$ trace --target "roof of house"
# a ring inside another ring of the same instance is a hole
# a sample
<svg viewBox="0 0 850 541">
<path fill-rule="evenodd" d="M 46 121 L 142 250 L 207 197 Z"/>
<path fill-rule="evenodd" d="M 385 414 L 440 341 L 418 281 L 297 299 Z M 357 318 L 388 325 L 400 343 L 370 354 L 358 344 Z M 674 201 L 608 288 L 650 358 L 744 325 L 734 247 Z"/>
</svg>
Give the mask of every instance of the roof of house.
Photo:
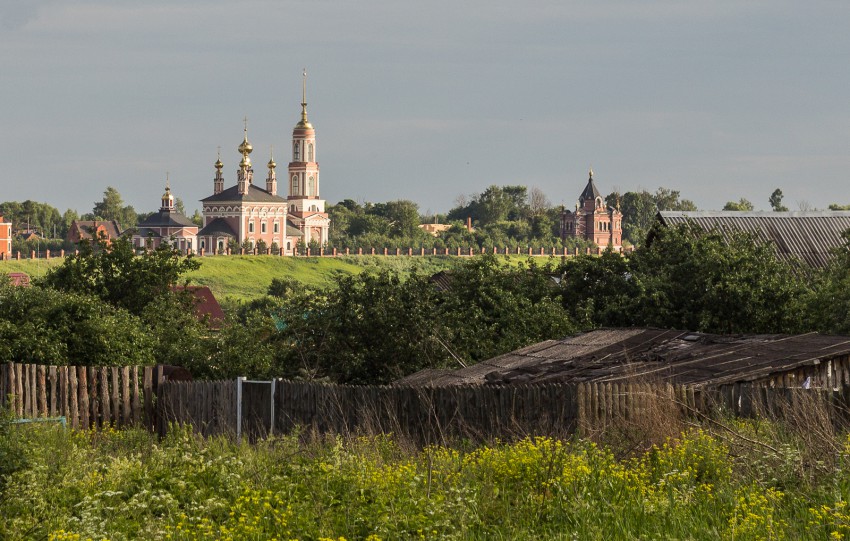
<svg viewBox="0 0 850 541">
<path fill-rule="evenodd" d="M 210 222 L 198 232 L 198 236 L 228 236 L 236 238 L 237 237 L 236 233 L 225 219 L 221 218 L 216 218 Z"/>
<path fill-rule="evenodd" d="M 197 227 L 195 223 L 182 214 L 176 211 L 160 210 L 152 214 L 138 224 L 138 228 L 167 227 Z"/>
<path fill-rule="evenodd" d="M 850 228 L 850 211 L 784 212 L 696 211 L 659 211 L 658 216 L 659 222 L 664 225 L 676 225 L 690 222 L 706 230 L 716 229 L 727 239 L 731 231 L 743 231 L 753 234 L 760 240 L 773 242 L 778 256 L 786 260 L 797 259 L 814 268 L 825 267 L 831 257 L 831 250 L 843 245 L 842 233 Z"/>
<path fill-rule="evenodd" d="M 15 286 L 30 287 L 30 278 L 28 274 L 21 272 L 9 272 L 8 275 L 9 283 Z"/>
<path fill-rule="evenodd" d="M 250 183 L 248 190 L 245 194 L 239 194 L 237 184 L 218 193 L 200 200 L 204 202 L 264 202 L 287 203 L 286 199 L 277 195 L 273 195 L 269 192 Z"/>
<path fill-rule="evenodd" d="M 193 295 L 195 304 L 195 313 L 197 318 L 203 320 L 205 317 L 209 327 L 213 329 L 220 329 L 225 319 L 225 315 L 220 305 L 208 286 L 174 286 L 173 291 L 188 291 Z"/>
<path fill-rule="evenodd" d="M 92 233 L 98 226 L 103 226 L 108 238 L 118 238 L 121 234 L 120 226 L 116 220 L 104 221 L 96 221 L 74 220 L 69 229 L 76 229 L 78 232 L 81 239 L 88 239 L 92 238 Z"/>
<path fill-rule="evenodd" d="M 816 365 L 831 358 L 850 355 L 850 337 L 821 335 L 816 333 L 797 335 L 717 335 L 675 330 L 644 328 L 601 329 L 557 340 L 548 340 L 457 370 L 423 370 L 396 382 L 400 385 L 431 386 L 538 383 L 543 382 L 577 383 L 588 382 L 621 382 L 627 380 L 660 380 L 676 384 L 699 385 L 716 385 L 765 379 L 774 375 Z"/>
</svg>

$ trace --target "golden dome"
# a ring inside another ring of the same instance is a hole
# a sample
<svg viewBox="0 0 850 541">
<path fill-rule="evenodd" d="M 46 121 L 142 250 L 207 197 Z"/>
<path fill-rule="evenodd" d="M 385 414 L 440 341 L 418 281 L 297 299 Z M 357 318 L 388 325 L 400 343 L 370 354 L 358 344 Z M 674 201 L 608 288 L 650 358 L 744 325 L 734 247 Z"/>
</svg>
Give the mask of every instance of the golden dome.
<svg viewBox="0 0 850 541">
<path fill-rule="evenodd" d="M 248 139 L 246 134 L 243 142 L 239 145 L 238 150 L 241 154 L 246 155 L 252 152 L 253 148 Z"/>
<path fill-rule="evenodd" d="M 311 123 L 305 118 L 298 122 L 298 123 L 295 127 L 295 129 L 313 129 L 313 127 Z"/>
<path fill-rule="evenodd" d="M 223 168 L 223 164 L 219 158 L 214 164 L 216 169 L 221 169 Z"/>
<path fill-rule="evenodd" d="M 270 159 L 268 163 L 268 168 L 270 169 L 274 169 L 276 166 L 276 164 L 273 159 Z"/>
<path fill-rule="evenodd" d="M 242 161 L 240 163 L 240 167 L 250 167 L 251 165 L 251 161 L 246 152 L 245 154 L 244 152 Z"/>
</svg>

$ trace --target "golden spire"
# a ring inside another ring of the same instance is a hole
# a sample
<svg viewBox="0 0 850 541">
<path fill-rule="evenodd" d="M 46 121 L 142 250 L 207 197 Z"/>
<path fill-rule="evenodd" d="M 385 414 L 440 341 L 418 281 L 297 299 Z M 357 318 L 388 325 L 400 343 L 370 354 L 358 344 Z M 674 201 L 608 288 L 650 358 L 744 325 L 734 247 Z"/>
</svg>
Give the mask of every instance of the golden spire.
<svg viewBox="0 0 850 541">
<path fill-rule="evenodd" d="M 592 165 L 589 170 L 589 180 L 592 180 L 593 178 L 593 174 Z"/>
<path fill-rule="evenodd" d="M 308 120 L 307 114 L 306 89 L 306 84 L 307 72 L 305 67 L 303 71 L 302 88 L 302 100 L 301 105 L 302 107 L 301 118 L 300 122 L 296 126 L 296 128 L 302 128 L 311 129 L 313 128 L 311 124 Z"/>
<path fill-rule="evenodd" d="M 167 170 L 166 175 L 166 192 L 170 192 L 170 186 L 169 173 Z"/>
<path fill-rule="evenodd" d="M 273 155 L 273 146 L 271 146 L 270 149 L 270 159 L 268 163 L 268 167 L 269 169 L 273 169 L 276 167 L 276 163 L 274 162 Z"/>
<path fill-rule="evenodd" d="M 240 167 L 247 167 L 251 165 L 251 162 L 248 156 L 252 151 L 254 149 L 248 140 L 247 131 L 247 116 L 244 119 L 244 135 L 243 142 L 239 145 L 238 150 L 243 157 L 242 161 L 240 163 Z"/>
</svg>

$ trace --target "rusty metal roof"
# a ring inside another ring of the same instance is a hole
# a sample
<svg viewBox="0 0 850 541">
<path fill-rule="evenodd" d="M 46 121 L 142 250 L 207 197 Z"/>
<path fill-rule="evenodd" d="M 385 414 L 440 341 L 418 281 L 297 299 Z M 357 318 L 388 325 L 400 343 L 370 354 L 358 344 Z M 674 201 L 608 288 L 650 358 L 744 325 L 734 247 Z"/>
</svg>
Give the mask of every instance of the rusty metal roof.
<svg viewBox="0 0 850 541">
<path fill-rule="evenodd" d="M 691 222 L 706 230 L 716 229 L 726 237 L 733 231 L 743 231 L 753 234 L 760 240 L 773 242 L 778 255 L 785 260 L 797 259 L 814 268 L 821 268 L 826 266 L 831 256 L 830 250 L 843 245 L 841 234 L 850 228 L 850 211 L 781 212 L 697 211 L 659 211 L 658 220 L 665 225 L 675 225 Z"/>
<path fill-rule="evenodd" d="M 557 340 L 549 340 L 458 370 L 423 370 L 395 383 L 399 385 L 428 386 L 539 383 L 619 382 L 637 379 L 661 380 L 676 384 L 699 385 L 715 385 L 759 380 L 807 366 L 815 366 L 829 359 L 850 355 L 850 337 L 821 335 L 816 333 L 797 335 L 717 335 L 685 331 L 644 328 L 601 329 Z"/>
</svg>

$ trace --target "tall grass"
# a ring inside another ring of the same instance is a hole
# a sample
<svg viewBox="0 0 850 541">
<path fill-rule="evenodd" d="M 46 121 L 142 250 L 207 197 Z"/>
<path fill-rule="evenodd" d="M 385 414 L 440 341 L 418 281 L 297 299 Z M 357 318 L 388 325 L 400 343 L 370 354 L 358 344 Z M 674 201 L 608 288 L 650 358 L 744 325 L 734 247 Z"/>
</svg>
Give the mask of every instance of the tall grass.
<svg viewBox="0 0 850 541">
<path fill-rule="evenodd" d="M 21 469 L 7 473 L 0 503 L 0 539 L 372 539 L 843 539 L 849 535 L 850 440 L 835 435 L 815 452 L 799 431 L 774 421 L 715 420 L 704 427 L 691 427 L 661 443 L 617 455 L 607 446 L 584 439 L 527 437 L 514 441 L 419 448 L 386 435 L 310 437 L 297 433 L 239 446 L 224 438 L 202 439 L 186 429 L 175 428 L 162 442 L 140 430 L 73 431 L 44 425 L 16 426 L 0 435 L 16 439 L 26 451 Z"/>
</svg>

